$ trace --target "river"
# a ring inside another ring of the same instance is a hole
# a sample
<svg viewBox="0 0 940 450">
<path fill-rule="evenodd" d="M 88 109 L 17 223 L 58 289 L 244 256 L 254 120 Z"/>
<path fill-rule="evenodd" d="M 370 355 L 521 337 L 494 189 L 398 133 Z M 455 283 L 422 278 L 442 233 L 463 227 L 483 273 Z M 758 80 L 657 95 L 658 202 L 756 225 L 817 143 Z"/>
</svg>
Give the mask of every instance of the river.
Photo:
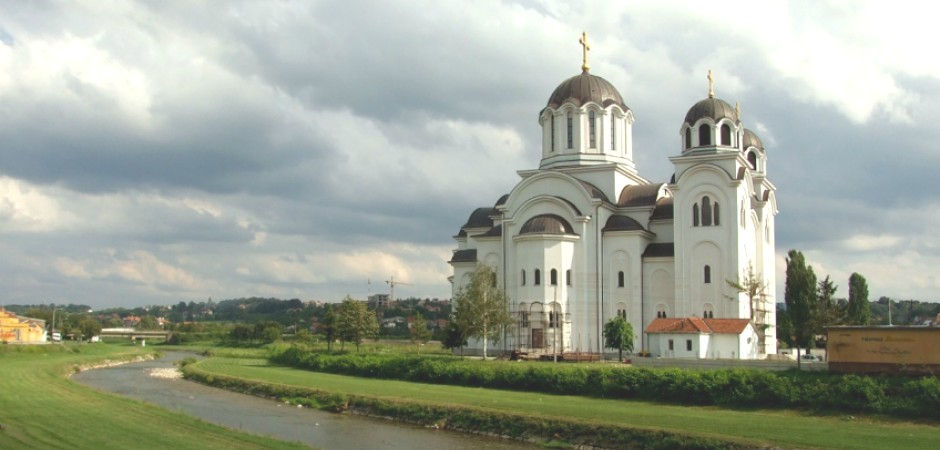
<svg viewBox="0 0 940 450">
<path fill-rule="evenodd" d="M 168 351 L 161 359 L 81 372 L 72 376 L 72 380 L 96 389 L 144 401 L 170 409 L 177 410 L 212 423 L 251 433 L 270 436 L 283 440 L 301 442 L 314 447 L 333 450 L 386 449 L 446 449 L 450 450 L 475 449 L 533 449 L 537 447 L 527 443 L 434 429 L 384 420 L 345 414 L 334 414 L 308 408 L 299 408 L 271 400 L 227 391 L 202 385 L 186 380 L 156 377 L 150 374 L 175 367 L 173 363 L 192 354 Z"/>
</svg>

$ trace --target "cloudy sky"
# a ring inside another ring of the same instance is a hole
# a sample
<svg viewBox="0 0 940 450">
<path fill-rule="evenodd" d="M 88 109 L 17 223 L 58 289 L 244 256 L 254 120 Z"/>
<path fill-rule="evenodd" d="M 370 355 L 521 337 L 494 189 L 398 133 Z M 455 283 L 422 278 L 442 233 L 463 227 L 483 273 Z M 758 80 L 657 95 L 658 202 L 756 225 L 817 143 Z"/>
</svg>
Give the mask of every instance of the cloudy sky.
<svg viewBox="0 0 940 450">
<path fill-rule="evenodd" d="M 396 288 L 396 296 L 449 297 L 448 264 L 455 234 L 475 207 L 491 205 L 517 182 L 516 170 L 536 168 L 540 157 L 537 115 L 558 83 L 580 71 L 582 29 L 590 34 L 592 71 L 616 85 L 635 114 L 635 155 L 640 172 L 652 181 L 668 181 L 680 143 L 679 128 L 688 108 L 707 94 L 706 71 L 714 70 L 716 96 L 740 104 L 745 125 L 758 132 L 768 150 L 768 173 L 778 189 L 778 299 L 782 301 L 784 257 L 789 248 L 802 250 L 819 275 L 830 274 L 846 296 L 848 275 L 856 271 L 867 277 L 872 296 L 938 301 L 940 254 L 940 148 L 940 58 L 935 57 L 940 11 L 918 2 L 689 2 L 441 1 L 125 1 L 25 2 L 2 0 L 0 4 L 0 303 L 85 303 L 97 308 L 258 296 L 332 301 L 386 291 L 389 277 L 411 284 Z"/>
</svg>

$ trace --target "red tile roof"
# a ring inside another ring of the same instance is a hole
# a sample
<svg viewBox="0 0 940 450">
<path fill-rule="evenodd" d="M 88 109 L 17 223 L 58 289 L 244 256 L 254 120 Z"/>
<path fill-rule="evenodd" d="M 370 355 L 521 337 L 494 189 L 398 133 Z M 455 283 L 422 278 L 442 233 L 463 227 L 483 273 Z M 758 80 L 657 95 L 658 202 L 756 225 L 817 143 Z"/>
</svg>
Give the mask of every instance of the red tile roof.
<svg viewBox="0 0 940 450">
<path fill-rule="evenodd" d="M 750 322 L 748 319 L 704 319 L 696 317 L 690 317 L 686 318 L 655 318 L 646 329 L 646 333 L 700 334 L 739 334 L 744 331 Z"/>
</svg>

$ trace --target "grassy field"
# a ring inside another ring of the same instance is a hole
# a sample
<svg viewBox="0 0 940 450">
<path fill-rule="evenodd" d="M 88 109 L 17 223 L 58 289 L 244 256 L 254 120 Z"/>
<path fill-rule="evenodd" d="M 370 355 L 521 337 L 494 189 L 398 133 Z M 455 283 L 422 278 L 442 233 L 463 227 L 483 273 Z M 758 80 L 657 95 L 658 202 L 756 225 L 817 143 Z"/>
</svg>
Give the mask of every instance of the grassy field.
<svg viewBox="0 0 940 450">
<path fill-rule="evenodd" d="M 17 349 L 0 349 L 0 448 L 87 449 L 93 448 L 110 449 L 155 448 L 192 449 L 229 449 L 308 448 L 299 444 L 293 444 L 225 429 L 185 415 L 137 401 L 99 392 L 67 380 L 66 376 L 75 366 L 109 359 L 118 359 L 149 353 L 154 349 L 112 344 L 92 344 L 73 347 L 56 345 Z"/>
<path fill-rule="evenodd" d="M 465 406 L 528 415 L 558 417 L 596 423 L 606 423 L 672 431 L 733 440 L 743 443 L 777 446 L 788 448 L 911 449 L 937 448 L 940 444 L 940 426 L 904 422 L 884 422 L 845 417 L 816 417 L 794 412 L 729 410 L 716 408 L 671 406 L 642 402 L 591 398 L 425 384 L 351 377 L 311 372 L 290 368 L 272 366 L 262 359 L 212 358 L 199 363 L 200 369 L 208 372 L 285 385 L 312 387 L 331 392 L 452 406 Z"/>
</svg>

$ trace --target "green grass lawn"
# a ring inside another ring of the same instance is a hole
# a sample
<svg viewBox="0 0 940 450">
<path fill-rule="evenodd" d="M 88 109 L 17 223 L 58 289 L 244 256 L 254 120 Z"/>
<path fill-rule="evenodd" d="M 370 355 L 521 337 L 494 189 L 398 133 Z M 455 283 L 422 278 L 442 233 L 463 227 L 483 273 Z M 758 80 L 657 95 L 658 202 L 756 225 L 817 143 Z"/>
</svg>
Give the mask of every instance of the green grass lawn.
<svg viewBox="0 0 940 450">
<path fill-rule="evenodd" d="M 671 431 L 732 440 L 743 443 L 803 448 L 892 449 L 920 449 L 940 447 L 940 426 L 905 422 L 819 416 L 811 416 L 795 411 L 732 410 L 709 407 L 686 407 L 625 400 L 608 400 L 593 398 L 403 382 L 326 374 L 270 365 L 265 359 L 212 358 L 199 363 L 199 368 L 208 372 L 285 385 L 312 387 L 330 392 L 432 403 L 441 405 L 473 407 L 527 415 L 541 415 L 597 423 L 605 423 Z"/>
<path fill-rule="evenodd" d="M 27 349 L 0 349 L 0 432 L 0 448 L 87 449 L 97 448 L 120 449 L 146 448 L 213 449 L 308 448 L 303 446 L 225 429 L 185 415 L 141 402 L 99 392 L 68 380 L 66 376 L 75 366 L 110 358 L 115 359 L 152 352 L 152 348 L 131 347 L 120 344 L 89 344 L 72 347 L 57 344 Z M 66 349 L 77 349 L 79 354 Z"/>
</svg>

